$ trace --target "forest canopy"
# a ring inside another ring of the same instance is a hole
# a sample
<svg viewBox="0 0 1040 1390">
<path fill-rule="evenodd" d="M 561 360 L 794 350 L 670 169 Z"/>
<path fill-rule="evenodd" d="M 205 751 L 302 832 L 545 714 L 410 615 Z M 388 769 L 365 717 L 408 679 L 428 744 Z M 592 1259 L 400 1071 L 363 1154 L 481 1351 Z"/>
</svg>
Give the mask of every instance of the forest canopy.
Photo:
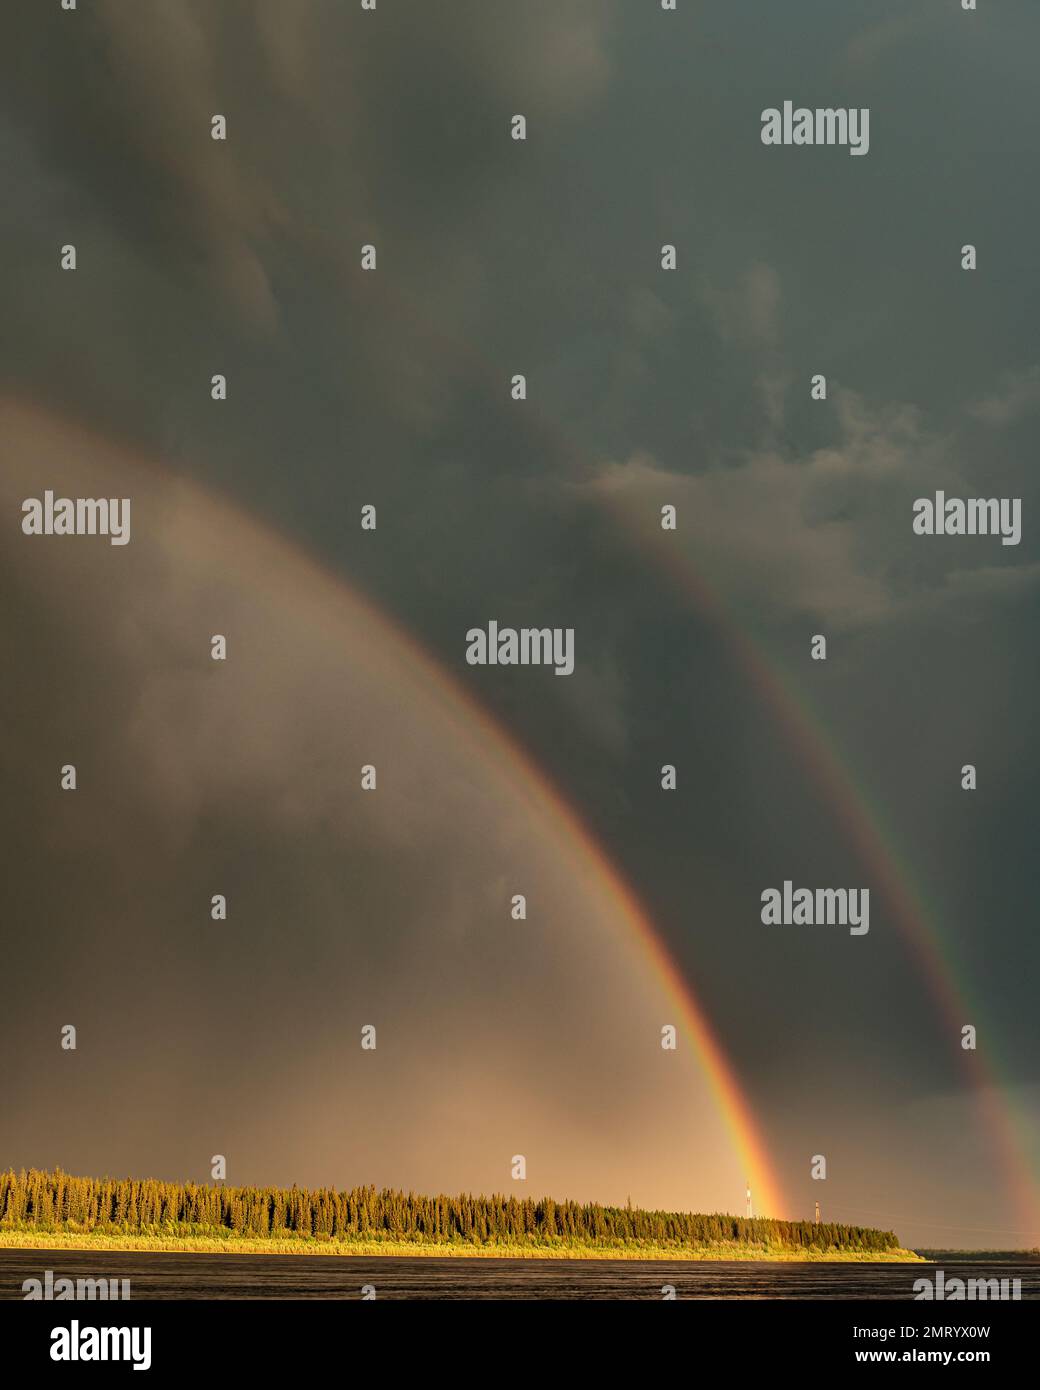
<svg viewBox="0 0 1040 1390">
<path fill-rule="evenodd" d="M 0 1229 L 125 1234 L 278 1238 L 488 1245 L 517 1243 L 610 1246 L 644 1243 L 675 1247 L 725 1244 L 881 1253 L 899 1247 L 894 1233 L 841 1224 L 687 1213 L 500 1195 L 427 1196 L 368 1186 L 348 1190 L 229 1186 L 147 1180 L 73 1177 L 59 1171 L 10 1171 L 0 1174 Z"/>
</svg>

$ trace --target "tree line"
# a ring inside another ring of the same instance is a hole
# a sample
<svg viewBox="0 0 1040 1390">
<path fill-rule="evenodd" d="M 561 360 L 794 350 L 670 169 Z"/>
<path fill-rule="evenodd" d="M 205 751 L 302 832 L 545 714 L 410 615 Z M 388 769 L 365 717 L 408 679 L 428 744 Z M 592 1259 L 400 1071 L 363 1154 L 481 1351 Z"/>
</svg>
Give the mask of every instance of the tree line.
<svg viewBox="0 0 1040 1390">
<path fill-rule="evenodd" d="M 842 1224 L 686 1213 L 499 1195 L 428 1196 L 368 1186 L 348 1190 L 226 1186 L 146 1180 L 77 1177 L 34 1169 L 0 1174 L 0 1228 L 158 1235 L 229 1235 L 272 1238 L 352 1239 L 477 1244 L 554 1243 L 601 1245 L 636 1243 L 703 1246 L 725 1241 L 741 1244 L 881 1252 L 898 1246 L 894 1233 Z"/>
</svg>

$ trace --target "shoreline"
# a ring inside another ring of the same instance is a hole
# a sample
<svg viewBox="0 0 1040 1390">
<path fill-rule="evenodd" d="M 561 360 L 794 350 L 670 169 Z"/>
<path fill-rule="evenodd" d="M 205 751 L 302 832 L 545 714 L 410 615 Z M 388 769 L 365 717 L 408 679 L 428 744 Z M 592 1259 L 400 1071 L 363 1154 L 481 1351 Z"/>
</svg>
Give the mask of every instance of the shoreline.
<svg viewBox="0 0 1040 1390">
<path fill-rule="evenodd" d="M 170 1254 L 256 1255 L 276 1256 L 438 1258 L 561 1260 L 609 1260 L 699 1262 L 836 1263 L 926 1263 L 925 1258 L 912 1251 L 899 1248 L 878 1252 L 842 1251 L 810 1251 L 793 1248 L 729 1246 L 705 1247 L 620 1246 L 610 1247 L 507 1245 L 420 1244 L 415 1242 L 272 1240 L 237 1238 L 225 1240 L 195 1236 L 106 1235 L 89 1233 L 0 1231 L 0 1248 L 62 1252 L 68 1250 Z"/>
</svg>

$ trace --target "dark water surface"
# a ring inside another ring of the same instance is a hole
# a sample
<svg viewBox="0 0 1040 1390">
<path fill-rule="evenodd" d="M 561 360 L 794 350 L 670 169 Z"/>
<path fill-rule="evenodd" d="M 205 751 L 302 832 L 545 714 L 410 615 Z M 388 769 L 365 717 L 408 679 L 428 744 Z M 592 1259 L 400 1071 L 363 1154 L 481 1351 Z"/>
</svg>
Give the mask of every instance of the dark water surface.
<svg viewBox="0 0 1040 1390">
<path fill-rule="evenodd" d="M 363 1285 L 374 1285 L 378 1299 L 487 1299 L 558 1300 L 662 1299 L 662 1285 L 674 1285 L 678 1299 L 914 1299 L 913 1282 L 943 1268 L 947 1278 L 1020 1278 L 1022 1299 L 1040 1299 L 1040 1264 L 989 1261 L 910 1265 L 887 1264 L 558 1260 L 464 1258 L 287 1256 L 28 1250 L 0 1249 L 0 1299 L 23 1299 L 22 1281 L 52 1271 L 54 1277 L 130 1279 L 131 1299 L 361 1299 Z"/>
</svg>

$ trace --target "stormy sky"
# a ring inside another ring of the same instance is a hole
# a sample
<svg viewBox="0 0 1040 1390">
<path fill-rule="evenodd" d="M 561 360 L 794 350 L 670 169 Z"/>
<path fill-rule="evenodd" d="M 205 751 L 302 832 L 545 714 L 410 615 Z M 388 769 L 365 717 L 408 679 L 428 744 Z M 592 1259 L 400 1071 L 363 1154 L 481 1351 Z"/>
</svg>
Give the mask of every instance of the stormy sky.
<svg viewBox="0 0 1040 1390">
<path fill-rule="evenodd" d="M 373 14 L 342 0 L 81 0 L 77 11 L 12 0 L 0 93 L 5 330 L 0 340 L 4 607 L 4 1099 L 0 1163 L 204 1179 L 212 1153 L 227 1153 L 230 1180 L 504 1189 L 513 1153 L 527 1155 L 530 1189 L 583 1198 L 741 1210 L 744 1175 L 689 1039 L 668 1056 L 657 1039 L 676 1011 L 595 868 L 544 795 L 409 644 L 418 643 L 559 789 L 635 892 L 698 998 L 750 1102 L 789 1214 L 878 1223 L 923 1246 L 1019 1247 L 1040 1241 L 1021 1177 L 1040 1162 L 1034 901 L 1038 578 L 1033 460 L 1040 416 L 1033 71 L 1040 17 L 1027 0 L 965 12 L 951 0 L 680 1 L 672 14 L 648 0 L 381 0 Z M 20 502 L 49 488 L 69 496 L 132 496 L 132 542 L 23 536 Z M 467 667 L 465 632 L 489 622 L 575 629 L 576 672 Z M 759 116 L 785 102 L 871 109 L 871 150 L 764 147 Z M 761 923 L 760 893 L 783 884 L 871 888 L 870 933 Z M 1022 539 L 915 536 L 912 502 L 935 491 L 1022 500 Z M 228 634 L 228 662 L 209 661 L 210 634 Z M 509 919 L 511 893 L 528 892 L 528 921 Z M 360 792 L 361 764 L 378 765 L 379 790 Z M 229 896 L 227 923 L 209 919 L 215 892 Z M 80 1029 L 76 1053 L 58 1048 L 64 1023 Z M 357 1044 L 365 1023 L 380 1029 L 375 1055 Z M 61 793 L 57 771 L 71 761 L 80 785 Z M 361 505 L 378 506 L 378 530 L 360 530 Z M 659 529 L 661 505 L 679 508 L 675 533 Z M 964 1024 L 978 1028 L 977 1057 L 960 1048 Z M 227 374 L 228 400 L 210 399 L 212 374 Z M 812 635 L 827 635 L 827 662 L 810 660 Z M 663 763 L 678 767 L 677 791 L 660 790 Z"/>
</svg>

